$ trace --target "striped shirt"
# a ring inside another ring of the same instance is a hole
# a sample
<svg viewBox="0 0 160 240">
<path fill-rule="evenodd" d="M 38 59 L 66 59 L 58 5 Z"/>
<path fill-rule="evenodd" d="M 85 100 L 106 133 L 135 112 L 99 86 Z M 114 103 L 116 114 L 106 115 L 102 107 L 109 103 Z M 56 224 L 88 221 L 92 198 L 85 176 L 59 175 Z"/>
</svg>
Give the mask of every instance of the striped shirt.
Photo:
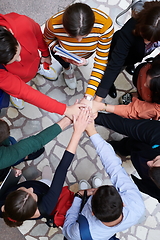
<svg viewBox="0 0 160 240">
<path fill-rule="evenodd" d="M 68 51 L 77 55 L 84 58 L 89 58 L 95 52 L 93 67 L 86 91 L 87 94 L 94 96 L 98 86 L 102 78 L 108 62 L 108 58 L 110 47 L 111 42 L 114 31 L 113 24 L 111 18 L 106 14 L 100 10 L 96 9 L 92 9 L 94 13 L 95 17 L 95 22 L 91 31 L 88 35 L 83 38 L 81 42 L 78 42 L 76 38 L 70 37 L 65 30 L 62 23 L 63 15 L 64 11 L 59 12 L 50 18 L 46 23 L 44 33 L 44 38 L 47 44 L 49 45 L 51 49 L 58 43 L 61 47 Z"/>
</svg>

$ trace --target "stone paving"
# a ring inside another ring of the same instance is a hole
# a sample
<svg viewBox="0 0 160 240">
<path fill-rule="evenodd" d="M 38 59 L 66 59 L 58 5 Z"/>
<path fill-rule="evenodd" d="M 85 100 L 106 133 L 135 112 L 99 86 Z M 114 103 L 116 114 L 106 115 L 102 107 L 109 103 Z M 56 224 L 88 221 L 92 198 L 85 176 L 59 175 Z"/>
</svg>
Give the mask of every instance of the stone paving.
<svg viewBox="0 0 160 240">
<path fill-rule="evenodd" d="M 25 108 L 20 111 L 11 106 L 3 113 L 3 119 L 7 121 L 11 129 L 11 136 L 14 136 L 18 140 L 22 139 L 31 135 L 35 134 L 45 128 L 58 121 L 62 117 L 56 114 L 47 112 L 25 102 Z M 77 90 L 70 90 L 65 84 L 61 72 L 61 67 L 57 62 L 53 62 L 54 66 L 60 74 L 58 80 L 53 82 L 47 80 L 38 74 L 30 83 L 31 86 L 49 96 L 67 104 L 70 105 L 74 103 L 76 99 L 81 99 L 85 91 L 92 67 L 92 63 L 93 59 L 91 58 L 88 66 L 83 66 L 79 68 L 75 67 L 75 72 L 77 79 Z M 104 171 L 101 163 L 87 135 L 84 133 L 81 139 L 74 159 L 68 171 L 65 184 L 70 186 L 82 179 L 87 179 L 90 183 L 91 176 L 97 172 L 102 176 L 104 183 L 108 183 L 108 176 Z M 159 225 L 160 223 L 160 207 L 158 201 L 142 193 L 146 208 L 146 215 L 144 221 L 135 226 L 134 226 L 123 232 L 116 234 L 122 240 L 158 240 L 160 233 Z M 37 159 L 33 161 L 26 162 L 19 165 L 20 168 L 26 168 L 33 165 L 41 172 L 44 165 L 50 165 L 54 174 L 56 168 L 70 139 L 73 130 L 71 125 L 52 141 L 46 145 L 44 154 Z M 26 240 L 62 240 L 63 236 L 61 230 L 56 228 L 50 228 L 44 223 L 44 219 L 36 221 L 34 220 L 24 222 L 23 226 L 18 228 L 21 233 L 25 236 Z M 90 0 L 81 2 L 85 2 L 92 7 L 98 8 L 108 13 L 114 21 L 116 15 L 123 9 L 127 7 L 130 1 L 120 0 L 115 0 L 101 1 Z M 118 77 L 116 81 L 116 86 L 118 90 L 118 97 L 114 100 L 108 96 L 105 100 L 107 103 L 118 104 L 118 98 L 128 90 L 134 89 L 131 80 L 131 76 L 124 71 Z M 97 126 L 97 130 L 104 139 L 109 140 L 120 140 L 123 136 L 99 126 Z M 136 171 L 134 170 L 128 155 L 128 157 L 123 159 L 124 160 L 123 165 L 128 173 L 137 175 Z M 125 22 L 130 16 L 130 12 L 120 19 L 120 21 Z M 119 28 L 115 23 L 115 31 Z"/>
</svg>

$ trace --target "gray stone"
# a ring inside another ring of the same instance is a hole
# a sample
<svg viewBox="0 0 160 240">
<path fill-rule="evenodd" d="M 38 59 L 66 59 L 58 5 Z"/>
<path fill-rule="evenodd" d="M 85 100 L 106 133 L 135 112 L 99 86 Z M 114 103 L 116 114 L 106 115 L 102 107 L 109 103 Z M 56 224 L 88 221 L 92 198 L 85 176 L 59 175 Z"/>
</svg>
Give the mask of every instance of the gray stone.
<svg viewBox="0 0 160 240">
<path fill-rule="evenodd" d="M 40 236 L 44 236 L 47 232 L 48 230 L 48 226 L 44 223 L 45 224 L 40 224 L 33 228 L 31 232 L 30 233 L 31 236 L 38 236 L 36 237 Z"/>
</svg>

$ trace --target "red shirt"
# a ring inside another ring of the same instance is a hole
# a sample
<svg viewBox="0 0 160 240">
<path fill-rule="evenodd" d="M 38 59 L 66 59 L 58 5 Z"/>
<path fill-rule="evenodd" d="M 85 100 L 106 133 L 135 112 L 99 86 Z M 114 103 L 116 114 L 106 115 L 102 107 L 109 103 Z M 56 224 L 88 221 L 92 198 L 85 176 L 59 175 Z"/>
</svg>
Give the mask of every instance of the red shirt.
<svg viewBox="0 0 160 240">
<path fill-rule="evenodd" d="M 0 69 L 0 88 L 9 94 L 32 104 L 47 111 L 57 113 L 63 115 L 66 109 L 66 105 L 55 100 L 45 95 L 26 84 L 26 82 L 30 81 L 36 75 L 40 61 L 39 50 L 44 57 L 49 55 L 49 51 L 47 46 L 43 39 L 42 33 L 39 25 L 33 20 L 26 16 L 15 13 L 10 13 L 5 15 L 0 14 L 0 25 L 6 27 L 7 29 L 11 29 L 15 37 L 20 44 L 22 49 L 20 54 L 21 58 L 21 62 L 16 62 L 6 65 L 5 66 L 7 70 Z"/>
</svg>

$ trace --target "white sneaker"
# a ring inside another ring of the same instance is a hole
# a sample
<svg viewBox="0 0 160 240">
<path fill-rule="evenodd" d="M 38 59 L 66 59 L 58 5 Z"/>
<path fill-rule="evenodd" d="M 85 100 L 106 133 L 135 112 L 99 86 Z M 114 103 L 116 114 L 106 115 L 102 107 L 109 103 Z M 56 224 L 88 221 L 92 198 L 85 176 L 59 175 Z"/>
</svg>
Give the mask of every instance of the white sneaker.
<svg viewBox="0 0 160 240">
<path fill-rule="evenodd" d="M 91 187 L 91 186 L 87 181 L 82 179 L 81 181 L 80 179 L 79 186 L 79 190 L 81 190 L 90 189 Z"/>
<path fill-rule="evenodd" d="M 66 69 L 63 70 L 63 74 L 64 80 L 67 86 L 71 89 L 75 89 L 77 87 L 77 83 L 76 78 L 74 72 L 74 71 L 71 66 L 70 69 L 66 70 Z"/>
<path fill-rule="evenodd" d="M 20 110 L 24 108 L 24 101 L 15 97 L 11 96 L 10 97 L 10 101 L 14 107 L 15 107 Z"/>
<path fill-rule="evenodd" d="M 48 79 L 48 80 L 53 81 L 57 80 L 58 76 L 56 71 L 53 67 L 49 66 L 49 69 L 44 69 L 44 68 L 43 64 L 40 64 L 39 68 L 37 73 L 38 73 Z"/>
<path fill-rule="evenodd" d="M 92 182 L 92 186 L 93 188 L 97 188 L 101 186 L 102 186 L 103 181 L 102 180 L 98 174 L 97 174 L 93 176 L 91 180 Z"/>
</svg>

